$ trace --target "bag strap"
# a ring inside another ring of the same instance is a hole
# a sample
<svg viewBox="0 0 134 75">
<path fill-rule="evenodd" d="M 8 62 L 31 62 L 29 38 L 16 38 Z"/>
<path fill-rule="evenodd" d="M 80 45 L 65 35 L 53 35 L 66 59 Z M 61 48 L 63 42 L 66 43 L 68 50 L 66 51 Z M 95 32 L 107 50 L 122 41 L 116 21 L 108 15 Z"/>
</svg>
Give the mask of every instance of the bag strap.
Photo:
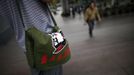
<svg viewBox="0 0 134 75">
<path fill-rule="evenodd" d="M 41 3 L 44 7 L 45 8 L 48 10 L 48 14 L 50 14 L 50 16 L 54 24 L 54 26 L 57 26 L 57 24 L 52 14 L 48 4 L 46 3 L 41 2 Z"/>
<path fill-rule="evenodd" d="M 47 3 L 46 6 L 50 15 L 53 22 L 56 27 L 57 25 L 57 24 L 54 18 L 48 5 Z"/>
<path fill-rule="evenodd" d="M 20 18 L 22 22 L 22 24 L 25 30 L 26 28 L 24 21 L 22 12 L 21 12 L 19 0 L 16 0 L 16 4 L 18 9 L 19 15 L 20 13 Z"/>
</svg>

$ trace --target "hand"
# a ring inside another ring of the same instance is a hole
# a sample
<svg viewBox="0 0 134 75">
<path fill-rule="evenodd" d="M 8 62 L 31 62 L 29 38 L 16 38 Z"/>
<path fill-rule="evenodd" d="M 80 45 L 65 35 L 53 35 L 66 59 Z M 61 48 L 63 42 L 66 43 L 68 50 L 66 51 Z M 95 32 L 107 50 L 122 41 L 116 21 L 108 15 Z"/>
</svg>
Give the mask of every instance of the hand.
<svg viewBox="0 0 134 75">
<path fill-rule="evenodd" d="M 97 21 L 97 25 L 101 25 L 101 19 Z"/>
<path fill-rule="evenodd" d="M 98 22 L 101 22 L 101 18 L 98 18 Z"/>
</svg>

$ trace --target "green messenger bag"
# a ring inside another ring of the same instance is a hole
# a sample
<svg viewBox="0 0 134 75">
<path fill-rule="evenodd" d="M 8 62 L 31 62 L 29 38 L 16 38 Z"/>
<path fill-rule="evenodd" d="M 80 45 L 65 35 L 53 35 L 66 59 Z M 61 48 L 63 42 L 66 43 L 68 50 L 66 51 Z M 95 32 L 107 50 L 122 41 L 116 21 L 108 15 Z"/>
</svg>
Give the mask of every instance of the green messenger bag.
<svg viewBox="0 0 134 75">
<path fill-rule="evenodd" d="M 61 65 L 65 63 L 69 60 L 71 56 L 70 51 L 70 47 L 69 49 L 68 43 L 63 34 L 61 30 L 56 28 L 58 28 L 59 27 L 54 27 L 53 33 L 49 34 L 45 34 L 41 32 L 35 28 L 31 28 L 26 31 L 26 48 L 27 52 L 26 53 L 29 65 L 34 68 L 36 68 L 42 70 L 46 70 L 51 69 L 59 65 Z"/>
</svg>

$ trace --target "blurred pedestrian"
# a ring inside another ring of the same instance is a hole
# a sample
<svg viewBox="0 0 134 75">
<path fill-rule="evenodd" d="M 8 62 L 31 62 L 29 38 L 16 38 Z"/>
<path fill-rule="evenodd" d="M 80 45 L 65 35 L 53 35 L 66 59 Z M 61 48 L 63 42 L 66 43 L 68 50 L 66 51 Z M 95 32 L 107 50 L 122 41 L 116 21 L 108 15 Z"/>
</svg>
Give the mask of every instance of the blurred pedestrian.
<svg viewBox="0 0 134 75">
<path fill-rule="evenodd" d="M 49 28 L 53 26 L 53 24 L 51 20 L 51 16 L 49 14 L 51 13 L 49 13 L 41 2 L 43 2 L 45 4 L 51 1 L 52 0 L 0 0 L 0 15 L 2 15 L 6 18 L 8 18 L 8 20 L 13 27 L 14 30 L 16 35 L 16 38 L 21 48 L 23 48 L 24 52 L 26 52 L 25 43 L 25 30 L 23 26 L 24 24 L 26 28 L 26 29 L 32 26 L 45 33 L 47 33 L 51 32 L 52 29 Z M 30 74 L 35 75 L 63 75 L 62 72 L 62 65 L 58 65 L 60 66 L 55 66 L 55 68 L 49 70 L 43 71 L 40 70 L 36 68 L 31 67 L 31 71 L 32 73 Z M 22 18 L 23 16 L 23 20 L 22 22 Z M 20 5 L 17 5 L 18 4 Z M 19 11 L 20 10 L 22 11 Z"/>
<path fill-rule="evenodd" d="M 101 21 L 101 17 L 100 17 L 98 9 L 94 1 L 91 1 L 89 4 L 88 8 L 86 10 L 85 8 L 84 16 L 85 22 L 88 23 L 89 29 L 89 33 L 90 37 L 93 37 L 93 31 L 95 23 L 96 18 L 98 20 L 96 21 Z"/>
<path fill-rule="evenodd" d="M 74 6 L 73 6 L 71 11 L 72 13 L 72 17 L 75 18 L 75 14 L 76 10 Z"/>
<path fill-rule="evenodd" d="M 77 12 L 80 16 L 82 11 L 82 10 L 81 6 L 78 6 L 77 8 Z"/>
</svg>

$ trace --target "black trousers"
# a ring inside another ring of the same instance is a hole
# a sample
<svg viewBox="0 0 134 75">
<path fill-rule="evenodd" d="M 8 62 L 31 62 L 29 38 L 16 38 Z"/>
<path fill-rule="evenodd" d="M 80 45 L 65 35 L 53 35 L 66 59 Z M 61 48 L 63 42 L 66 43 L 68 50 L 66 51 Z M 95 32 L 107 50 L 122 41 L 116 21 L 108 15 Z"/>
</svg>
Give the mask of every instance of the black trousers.
<svg viewBox="0 0 134 75">
<path fill-rule="evenodd" d="M 91 38 L 93 36 L 93 32 L 95 24 L 94 20 L 88 22 L 89 30 L 89 34 Z"/>
</svg>

